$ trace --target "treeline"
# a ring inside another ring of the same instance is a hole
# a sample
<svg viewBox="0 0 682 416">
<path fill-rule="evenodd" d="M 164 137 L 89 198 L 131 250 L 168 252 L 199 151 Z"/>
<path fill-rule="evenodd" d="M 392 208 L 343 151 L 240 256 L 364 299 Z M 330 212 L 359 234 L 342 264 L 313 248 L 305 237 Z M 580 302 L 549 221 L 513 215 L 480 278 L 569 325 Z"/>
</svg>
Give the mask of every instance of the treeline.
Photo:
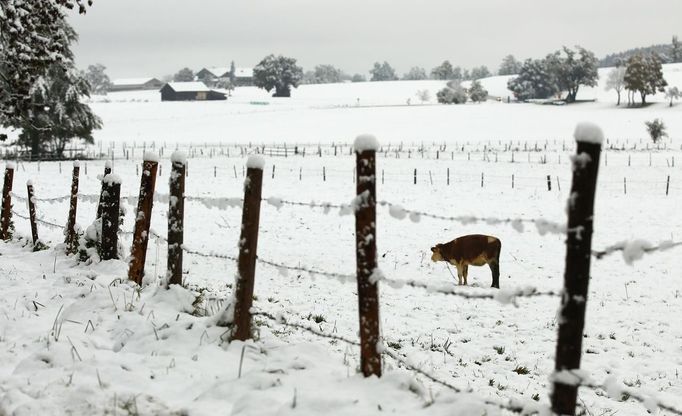
<svg viewBox="0 0 682 416">
<path fill-rule="evenodd" d="M 660 44 L 644 47 L 635 48 L 620 52 L 607 55 L 599 61 L 599 67 L 613 67 L 623 65 L 630 57 L 637 55 L 642 55 L 642 56 L 654 54 L 658 56 L 663 63 L 677 63 L 682 62 L 682 45 L 677 36 L 673 36 L 671 44 Z"/>
</svg>

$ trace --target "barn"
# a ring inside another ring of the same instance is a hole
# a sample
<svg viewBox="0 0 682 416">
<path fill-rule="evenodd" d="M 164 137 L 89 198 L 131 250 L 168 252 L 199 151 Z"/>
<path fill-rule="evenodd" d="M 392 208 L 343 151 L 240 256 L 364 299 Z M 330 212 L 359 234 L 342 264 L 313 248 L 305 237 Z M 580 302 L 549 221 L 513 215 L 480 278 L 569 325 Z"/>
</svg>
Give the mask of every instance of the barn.
<svg viewBox="0 0 682 416">
<path fill-rule="evenodd" d="M 163 86 L 163 82 L 162 82 L 156 78 L 149 77 L 147 78 L 136 78 L 116 79 L 112 81 L 112 84 L 108 90 L 112 92 L 121 91 L 150 90 L 157 90 Z"/>
<path fill-rule="evenodd" d="M 195 101 L 218 100 L 227 100 L 226 94 L 209 89 L 203 82 L 171 82 L 164 85 L 160 90 L 162 101 Z"/>
</svg>

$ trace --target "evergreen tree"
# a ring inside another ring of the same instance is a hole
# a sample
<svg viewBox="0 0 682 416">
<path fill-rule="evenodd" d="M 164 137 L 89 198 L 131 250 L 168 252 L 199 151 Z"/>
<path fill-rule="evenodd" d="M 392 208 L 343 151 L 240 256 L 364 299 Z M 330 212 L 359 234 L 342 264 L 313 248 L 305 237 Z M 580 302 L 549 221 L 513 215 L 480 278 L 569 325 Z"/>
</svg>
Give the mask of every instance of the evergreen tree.
<svg viewBox="0 0 682 416">
<path fill-rule="evenodd" d="M 490 77 L 491 75 L 490 71 L 488 70 L 487 66 L 483 65 L 483 66 L 473 68 L 471 71 L 471 79 L 474 80 Z"/>
<path fill-rule="evenodd" d="M 514 75 L 519 73 L 521 68 L 521 64 L 514 56 L 510 54 L 505 57 L 502 62 L 498 71 L 498 75 Z"/>
<path fill-rule="evenodd" d="M 657 55 L 653 54 L 646 58 L 639 55 L 632 56 L 628 61 L 624 78 L 624 85 L 627 90 L 639 92 L 642 105 L 646 104 L 646 96 L 658 92 L 664 92 L 667 85 L 662 73 L 662 65 L 660 60 Z"/>
<path fill-rule="evenodd" d="M 84 76 L 76 70 L 73 61 L 73 56 L 70 50 L 70 43 L 77 39 L 76 33 L 63 19 L 60 24 L 68 40 L 67 47 L 64 52 L 64 60 L 51 66 L 47 73 L 37 79 L 31 89 L 25 114 L 23 114 L 18 125 L 22 130 L 19 136 L 18 144 L 30 148 L 33 156 L 38 157 L 48 153 L 55 157 L 62 157 L 66 145 L 73 139 L 82 139 L 87 143 L 93 144 L 94 140 L 92 134 L 93 130 L 101 128 L 101 120 L 93 114 L 88 105 L 82 102 L 82 98 L 90 96 L 90 85 Z"/>
<path fill-rule="evenodd" d="M 466 103 L 468 97 L 464 88 L 460 85 L 459 81 L 450 81 L 445 88 L 437 92 L 437 102 L 444 104 L 462 104 Z"/>
<path fill-rule="evenodd" d="M 269 92 L 273 89 L 275 89 L 274 97 L 290 97 L 291 93 L 291 87 L 297 88 L 303 76 L 303 69 L 296 64 L 296 59 L 282 56 L 283 55 L 276 56 L 271 54 L 263 59 L 253 70 L 254 84 L 258 87 L 262 88 Z"/>
<path fill-rule="evenodd" d="M 173 81 L 176 82 L 189 82 L 194 81 L 195 77 L 195 75 L 193 71 L 189 68 L 185 67 L 178 71 L 173 77 Z"/>
<path fill-rule="evenodd" d="M 675 63 L 682 62 L 682 46 L 679 41 L 677 36 L 673 36 L 672 41 L 671 58 L 671 62 Z"/>
<path fill-rule="evenodd" d="M 106 95 L 108 91 L 112 84 L 109 78 L 105 73 L 106 67 L 101 64 L 96 64 L 94 65 L 89 65 L 87 70 L 85 73 L 85 78 L 89 84 L 91 92 L 98 95 Z"/>
<path fill-rule="evenodd" d="M 487 100 L 488 92 L 482 85 L 479 80 L 473 80 L 470 87 L 468 90 L 468 94 L 470 99 L 474 102 L 483 102 Z"/>
<path fill-rule="evenodd" d="M 371 77 L 370 81 L 382 81 L 397 80 L 398 78 L 395 71 L 388 62 L 384 61 L 383 64 L 376 62 L 373 67 L 370 71 Z"/>
<path fill-rule="evenodd" d="M 0 5 L 0 126 L 17 127 L 24 122 L 24 118 L 33 105 L 31 90 L 39 78 L 44 76 L 53 65 L 61 66 L 65 71 L 69 65 L 70 57 L 68 33 L 63 29 L 66 10 L 76 8 L 82 15 L 86 10 L 85 1 L 77 0 L 1 0 Z"/>
<path fill-rule="evenodd" d="M 620 104 L 621 98 L 621 93 L 624 87 L 625 66 L 619 66 L 614 68 L 609 72 L 605 87 L 606 91 L 614 90 L 617 94 L 617 106 L 621 105 Z"/>
<path fill-rule="evenodd" d="M 447 59 L 442 64 L 432 69 L 431 74 L 432 78 L 438 80 L 448 80 L 455 79 L 453 71 L 453 68 L 451 64 Z"/>
<path fill-rule="evenodd" d="M 404 80 L 423 80 L 427 79 L 427 75 L 425 69 L 420 67 L 412 67 L 408 73 L 404 74 L 403 79 Z"/>
<path fill-rule="evenodd" d="M 231 60 L 229 76 L 230 82 L 233 85 L 235 85 L 236 75 L 236 69 L 235 62 Z"/>
<path fill-rule="evenodd" d="M 516 77 L 510 79 L 507 84 L 508 89 L 512 91 L 514 95 L 517 99 L 522 101 L 530 99 L 546 99 L 554 95 L 559 92 L 559 88 L 555 76 L 549 68 L 545 60 L 535 60 L 527 59 L 523 64 L 519 73 Z"/>
</svg>

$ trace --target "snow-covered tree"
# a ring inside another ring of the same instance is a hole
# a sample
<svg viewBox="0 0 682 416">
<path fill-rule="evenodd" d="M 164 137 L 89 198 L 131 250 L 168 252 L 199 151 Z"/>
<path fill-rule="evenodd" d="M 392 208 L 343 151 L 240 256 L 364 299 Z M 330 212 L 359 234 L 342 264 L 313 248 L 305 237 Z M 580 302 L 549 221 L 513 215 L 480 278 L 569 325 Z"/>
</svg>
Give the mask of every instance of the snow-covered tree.
<svg viewBox="0 0 682 416">
<path fill-rule="evenodd" d="M 475 80 L 484 78 L 492 76 L 488 68 L 484 65 L 478 67 L 472 68 L 471 73 L 471 79 Z"/>
<path fill-rule="evenodd" d="M 186 67 L 181 69 L 173 76 L 173 81 L 176 82 L 189 82 L 194 81 L 195 77 L 195 75 L 193 71 L 189 68 Z"/>
<path fill-rule="evenodd" d="M 474 102 L 483 102 L 487 100 L 488 92 L 482 85 L 478 80 L 473 80 L 468 90 L 468 94 L 470 99 Z"/>
<path fill-rule="evenodd" d="M 560 91 L 567 91 L 566 102 L 570 103 L 575 101 L 580 85 L 596 86 L 598 81 L 598 61 L 595 54 L 577 45 L 576 51 L 566 47 L 547 56 L 545 60 L 548 67 L 553 73 Z"/>
<path fill-rule="evenodd" d="M 645 122 L 645 125 L 650 136 L 653 142 L 656 143 L 663 137 L 667 136 L 666 128 L 664 124 L 659 118 L 649 121 Z"/>
<path fill-rule="evenodd" d="M 452 80 L 461 80 L 465 79 L 463 75 L 462 68 L 459 66 L 452 68 Z"/>
<path fill-rule="evenodd" d="M 439 80 L 448 80 L 455 79 L 453 72 L 453 68 L 451 64 L 447 59 L 442 64 L 436 67 L 431 70 L 431 74 L 432 78 Z"/>
<path fill-rule="evenodd" d="M 450 81 L 445 88 L 437 92 L 437 99 L 439 103 L 446 104 L 462 104 L 466 103 L 468 97 L 464 88 L 460 85 L 459 81 Z"/>
<path fill-rule="evenodd" d="M 32 107 L 31 90 L 39 78 L 45 75 L 54 64 L 66 69 L 71 60 L 68 35 L 64 27 L 65 10 L 77 8 L 80 14 L 86 13 L 86 4 L 92 3 L 79 0 L 1 0 L 0 5 L 0 126 L 15 127 L 21 123 Z"/>
<path fill-rule="evenodd" d="M 53 64 L 44 75 L 38 78 L 31 88 L 26 113 L 21 117 L 21 121 L 16 127 L 22 128 L 17 144 L 30 148 L 33 156 L 38 157 L 47 153 L 54 157 L 61 157 L 67 144 L 74 139 L 81 139 L 88 143 L 93 143 L 92 131 L 101 128 L 101 121 L 81 99 L 90 95 L 90 86 L 84 75 L 75 69 L 69 47 L 67 47 L 65 56 L 69 58 L 59 63 Z M 62 21 L 63 29 L 69 42 L 76 40 L 76 34 L 66 22 Z"/>
<path fill-rule="evenodd" d="M 508 89 L 511 90 L 516 98 L 521 101 L 531 99 L 545 99 L 551 97 L 560 91 L 554 74 L 548 66 L 545 60 L 535 60 L 527 59 L 523 64 L 519 72 L 518 76 L 510 79 L 507 84 Z"/>
<path fill-rule="evenodd" d="M 318 84 L 331 83 L 338 83 L 342 81 L 342 77 L 343 73 L 340 69 L 336 68 L 332 65 L 317 65 L 313 71 L 314 83 Z"/>
<path fill-rule="evenodd" d="M 675 86 L 673 87 L 669 87 L 666 91 L 666 97 L 670 99 L 669 106 L 672 107 L 673 105 L 673 99 L 678 99 L 682 98 L 682 94 L 679 89 Z"/>
<path fill-rule="evenodd" d="M 403 80 L 424 80 L 428 78 L 426 72 L 424 68 L 415 66 L 416 67 L 412 67 L 403 77 Z"/>
<path fill-rule="evenodd" d="M 680 62 L 682 62 L 682 46 L 679 41 L 677 36 L 673 36 L 672 41 L 671 58 L 671 62 L 675 63 Z"/>
<path fill-rule="evenodd" d="M 621 97 L 621 93 L 624 88 L 625 67 L 620 66 L 614 68 L 609 72 L 608 77 L 606 81 L 605 90 L 608 91 L 612 90 L 616 91 L 617 95 L 617 106 L 620 105 Z"/>
<path fill-rule="evenodd" d="M 661 61 L 657 55 L 653 54 L 647 57 L 640 55 L 634 55 L 628 59 L 626 70 L 624 77 L 624 85 L 627 90 L 639 92 L 643 106 L 646 102 L 646 96 L 658 92 L 664 92 L 667 83 L 663 77 Z"/>
<path fill-rule="evenodd" d="M 229 79 L 231 84 L 233 85 L 235 84 L 236 76 L 236 69 L 235 62 L 233 61 L 231 61 L 230 66 Z"/>
<path fill-rule="evenodd" d="M 364 75 L 355 73 L 350 80 L 355 83 L 356 82 L 366 82 L 366 78 Z"/>
<path fill-rule="evenodd" d="M 427 89 L 422 89 L 424 90 L 419 90 L 415 93 L 418 98 L 422 103 L 423 104 L 430 101 L 431 97 L 430 91 Z"/>
<path fill-rule="evenodd" d="M 90 86 L 90 91 L 95 94 L 100 95 L 106 95 L 108 90 L 112 85 L 109 76 L 105 73 L 106 67 L 101 64 L 96 64 L 94 65 L 89 65 L 85 73 L 85 78 Z"/>
<path fill-rule="evenodd" d="M 282 56 L 283 55 L 276 56 L 272 54 L 264 58 L 253 70 L 254 84 L 258 87 L 262 88 L 269 92 L 273 89 L 275 89 L 274 97 L 290 97 L 291 93 L 291 87 L 297 88 L 303 76 L 303 69 L 296 64 L 296 59 Z"/>
<path fill-rule="evenodd" d="M 498 70 L 498 75 L 513 75 L 518 74 L 521 69 L 521 62 L 517 61 L 515 57 L 510 54 L 505 57 L 502 62 Z"/>
<path fill-rule="evenodd" d="M 370 71 L 371 77 L 370 81 L 382 81 L 397 80 L 398 78 L 395 71 L 388 62 L 384 61 L 383 64 L 376 62 L 373 67 Z"/>
</svg>

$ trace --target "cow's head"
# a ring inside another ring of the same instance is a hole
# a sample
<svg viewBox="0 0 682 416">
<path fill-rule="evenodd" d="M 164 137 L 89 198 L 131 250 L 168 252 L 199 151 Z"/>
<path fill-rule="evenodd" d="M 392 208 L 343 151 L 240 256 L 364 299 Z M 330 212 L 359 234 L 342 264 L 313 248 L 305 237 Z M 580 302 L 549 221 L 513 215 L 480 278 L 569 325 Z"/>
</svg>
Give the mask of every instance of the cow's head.
<svg viewBox="0 0 682 416">
<path fill-rule="evenodd" d="M 441 252 L 442 244 L 437 244 L 436 246 L 432 247 L 431 246 L 432 255 L 431 260 L 434 262 L 441 261 L 445 260 L 444 259 Z"/>
</svg>

